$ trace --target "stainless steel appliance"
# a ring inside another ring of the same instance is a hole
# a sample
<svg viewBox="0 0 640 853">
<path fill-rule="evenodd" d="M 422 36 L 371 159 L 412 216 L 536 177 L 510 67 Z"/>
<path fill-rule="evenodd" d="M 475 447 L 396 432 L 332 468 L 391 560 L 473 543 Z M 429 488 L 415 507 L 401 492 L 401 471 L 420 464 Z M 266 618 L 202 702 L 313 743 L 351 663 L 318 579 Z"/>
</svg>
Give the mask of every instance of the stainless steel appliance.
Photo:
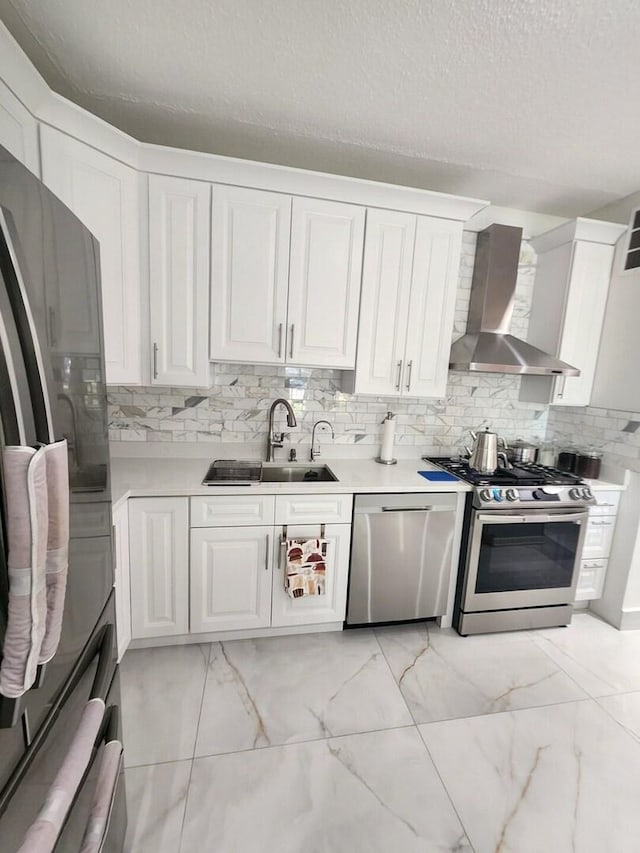
<svg viewBox="0 0 640 853">
<path fill-rule="evenodd" d="M 50 785 L 68 753 L 82 713 L 90 697 L 105 702 L 105 712 L 89 765 L 64 817 L 64 825 L 56 842 L 57 851 L 79 851 L 89 821 L 97 775 L 109 746 L 118 746 L 112 785 L 106 790 L 108 819 L 98 834 L 95 849 L 122 851 L 126 821 L 119 723 L 119 686 L 116 649 L 106 395 L 100 308 L 99 249 L 95 240 L 70 211 L 4 149 L 0 147 L 0 451 L 4 446 L 45 444 L 67 437 L 69 452 L 70 522 L 69 565 L 61 639 L 53 660 L 40 667 L 35 685 L 19 698 L 0 697 L 0 847 L 7 853 L 17 850 L 43 804 Z M 0 651 L 4 643 L 7 624 L 8 576 L 6 546 L 6 507 L 3 472 L 0 467 Z"/>
<path fill-rule="evenodd" d="M 588 515 L 587 507 L 595 501 L 588 487 L 576 477 L 556 469 L 537 465 L 517 466 L 507 469 L 498 469 L 494 475 L 483 475 L 470 468 L 467 460 L 428 458 L 432 462 L 474 486 L 467 498 L 453 624 L 461 635 L 570 624 L 579 566 Z"/>
<path fill-rule="evenodd" d="M 487 427 L 485 430 L 479 433 L 471 431 L 472 438 L 474 439 L 474 444 L 473 449 L 469 451 L 470 459 L 469 461 L 470 467 L 479 472 L 486 474 L 493 474 L 498 466 L 499 458 L 506 467 L 507 463 L 506 457 L 504 453 L 498 451 L 498 445 L 501 441 L 496 433 L 491 433 Z"/>
<path fill-rule="evenodd" d="M 351 627 L 369 624 L 417 620 L 440 616 L 446 614 L 455 523 L 456 495 L 452 493 L 433 493 L 429 494 L 372 494 L 355 496 L 350 572 L 346 625 Z"/>
<path fill-rule="evenodd" d="M 522 228 L 494 223 L 478 233 L 466 334 L 452 344 L 449 367 L 453 370 L 541 375 L 577 376 L 581 373 L 578 369 L 509 334 L 514 305 L 522 232 Z"/>
</svg>

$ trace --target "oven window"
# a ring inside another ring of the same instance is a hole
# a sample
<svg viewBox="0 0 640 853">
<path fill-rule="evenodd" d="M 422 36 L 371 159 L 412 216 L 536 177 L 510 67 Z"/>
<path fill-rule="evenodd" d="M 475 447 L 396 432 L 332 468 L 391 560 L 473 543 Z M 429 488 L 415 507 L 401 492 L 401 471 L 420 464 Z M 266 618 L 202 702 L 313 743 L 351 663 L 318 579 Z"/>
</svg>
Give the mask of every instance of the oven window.
<svg viewBox="0 0 640 853">
<path fill-rule="evenodd" d="M 483 525 L 475 592 L 486 593 L 571 587 L 581 525 L 574 522 L 542 522 L 538 523 L 488 524 Z"/>
</svg>

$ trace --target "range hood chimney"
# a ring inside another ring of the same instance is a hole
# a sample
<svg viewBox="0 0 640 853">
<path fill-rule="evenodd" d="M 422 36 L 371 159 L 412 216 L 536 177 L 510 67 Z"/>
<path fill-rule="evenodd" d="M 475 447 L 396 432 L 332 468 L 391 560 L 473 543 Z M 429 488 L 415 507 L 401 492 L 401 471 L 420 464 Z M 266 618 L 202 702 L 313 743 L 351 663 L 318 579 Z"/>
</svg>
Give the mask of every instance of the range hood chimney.
<svg viewBox="0 0 640 853">
<path fill-rule="evenodd" d="M 498 224 L 492 224 L 478 234 L 466 334 L 452 345 L 449 369 L 463 371 L 541 375 L 579 376 L 580 370 L 509 334 L 509 330 L 512 318 L 522 232 L 522 228 Z"/>
</svg>

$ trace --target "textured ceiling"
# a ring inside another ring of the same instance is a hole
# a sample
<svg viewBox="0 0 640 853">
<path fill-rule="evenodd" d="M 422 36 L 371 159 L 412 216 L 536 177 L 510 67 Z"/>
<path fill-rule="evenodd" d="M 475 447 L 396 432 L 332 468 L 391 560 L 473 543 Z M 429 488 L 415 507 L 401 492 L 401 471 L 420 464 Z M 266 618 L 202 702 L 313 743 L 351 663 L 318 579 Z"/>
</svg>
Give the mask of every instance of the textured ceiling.
<svg viewBox="0 0 640 853">
<path fill-rule="evenodd" d="M 0 0 L 0 17 L 54 89 L 142 140 L 486 197 L 499 204 L 565 215 L 583 213 L 640 188 L 640 114 L 634 94 L 640 75 L 640 4 L 635 0 L 399 0 L 49 0 Z"/>
</svg>

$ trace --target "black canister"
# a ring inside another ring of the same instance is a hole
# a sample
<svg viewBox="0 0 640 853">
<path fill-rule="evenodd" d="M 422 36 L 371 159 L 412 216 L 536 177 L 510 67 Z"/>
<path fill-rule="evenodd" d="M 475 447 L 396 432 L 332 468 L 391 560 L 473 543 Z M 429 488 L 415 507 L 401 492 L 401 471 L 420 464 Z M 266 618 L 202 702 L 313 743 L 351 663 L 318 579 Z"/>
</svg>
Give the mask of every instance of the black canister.
<svg viewBox="0 0 640 853">
<path fill-rule="evenodd" d="M 578 454 L 578 448 L 571 445 L 560 450 L 558 456 L 557 465 L 560 470 L 571 473 L 576 473 Z"/>
<path fill-rule="evenodd" d="M 602 457 L 602 452 L 594 448 L 588 448 L 587 450 L 579 452 L 576 465 L 576 472 L 578 476 L 590 479 L 596 479 L 599 477 Z"/>
</svg>

